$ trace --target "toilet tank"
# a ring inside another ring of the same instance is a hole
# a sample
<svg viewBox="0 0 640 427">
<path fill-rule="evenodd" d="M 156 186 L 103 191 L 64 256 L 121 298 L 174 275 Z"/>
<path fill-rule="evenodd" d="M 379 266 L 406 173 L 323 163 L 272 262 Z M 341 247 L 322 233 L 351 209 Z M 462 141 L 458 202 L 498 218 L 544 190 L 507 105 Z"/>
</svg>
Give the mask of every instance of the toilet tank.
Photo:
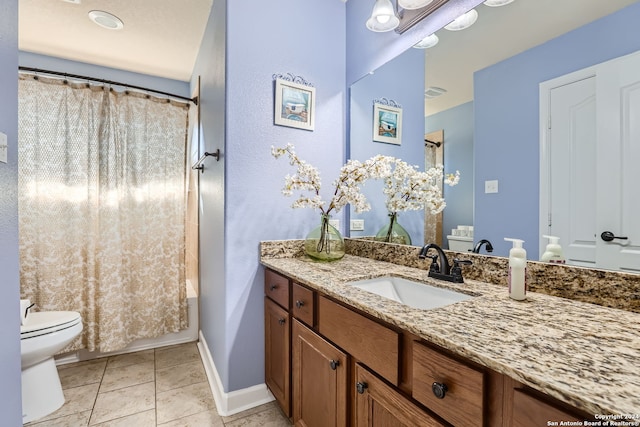
<svg viewBox="0 0 640 427">
<path fill-rule="evenodd" d="M 463 252 L 467 252 L 473 250 L 473 238 L 469 237 L 457 236 L 449 235 L 447 236 L 448 242 L 448 249 L 454 251 Z"/>
</svg>

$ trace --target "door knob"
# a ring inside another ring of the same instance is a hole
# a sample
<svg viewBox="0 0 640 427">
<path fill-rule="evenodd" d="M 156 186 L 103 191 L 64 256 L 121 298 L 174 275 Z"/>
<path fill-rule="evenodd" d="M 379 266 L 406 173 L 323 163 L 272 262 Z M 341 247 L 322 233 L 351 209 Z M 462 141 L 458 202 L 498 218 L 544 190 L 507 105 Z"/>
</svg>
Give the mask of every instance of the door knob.
<svg viewBox="0 0 640 427">
<path fill-rule="evenodd" d="M 628 238 L 629 237 L 615 236 L 612 232 L 608 231 L 604 231 L 601 235 L 602 240 L 608 242 L 610 242 L 614 240 L 614 239 L 627 240 Z"/>
</svg>

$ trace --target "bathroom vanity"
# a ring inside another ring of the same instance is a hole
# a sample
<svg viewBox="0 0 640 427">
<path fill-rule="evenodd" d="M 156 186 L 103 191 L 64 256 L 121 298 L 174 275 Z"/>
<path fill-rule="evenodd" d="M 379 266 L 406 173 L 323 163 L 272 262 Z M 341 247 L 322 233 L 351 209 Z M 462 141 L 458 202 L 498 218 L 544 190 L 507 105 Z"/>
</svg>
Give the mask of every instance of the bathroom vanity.
<svg viewBox="0 0 640 427">
<path fill-rule="evenodd" d="M 595 420 L 603 414 L 640 414 L 640 382 L 636 370 L 637 358 L 640 354 L 640 315 L 633 313 L 531 292 L 523 303 L 509 299 L 505 287 L 469 280 L 459 285 L 427 278 L 427 265 L 422 269 L 347 254 L 343 260 L 331 263 L 313 262 L 295 250 L 294 242 L 291 250 L 263 246 L 261 262 L 265 267 L 265 380 L 284 412 L 300 425 L 369 425 L 540 426 L 550 422 Z M 384 275 L 397 276 L 465 293 L 473 298 L 430 310 L 420 310 L 349 285 L 350 282 Z"/>
</svg>

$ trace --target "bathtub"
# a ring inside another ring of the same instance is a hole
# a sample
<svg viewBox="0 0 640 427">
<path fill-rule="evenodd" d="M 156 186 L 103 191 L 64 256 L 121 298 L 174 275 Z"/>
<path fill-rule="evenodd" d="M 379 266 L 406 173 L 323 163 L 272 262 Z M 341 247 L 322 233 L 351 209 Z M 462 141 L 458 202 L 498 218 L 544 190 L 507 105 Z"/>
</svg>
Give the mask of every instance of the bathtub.
<svg viewBox="0 0 640 427">
<path fill-rule="evenodd" d="M 188 313 L 188 321 L 189 325 L 187 329 L 174 333 L 167 334 L 153 339 L 141 339 L 131 342 L 128 346 L 121 350 L 106 353 L 83 350 L 62 354 L 55 357 L 56 364 L 58 365 L 93 359 L 112 355 L 128 353 L 146 350 L 154 348 L 197 341 L 199 334 L 198 296 L 190 281 L 188 279 L 186 284 Z"/>
</svg>

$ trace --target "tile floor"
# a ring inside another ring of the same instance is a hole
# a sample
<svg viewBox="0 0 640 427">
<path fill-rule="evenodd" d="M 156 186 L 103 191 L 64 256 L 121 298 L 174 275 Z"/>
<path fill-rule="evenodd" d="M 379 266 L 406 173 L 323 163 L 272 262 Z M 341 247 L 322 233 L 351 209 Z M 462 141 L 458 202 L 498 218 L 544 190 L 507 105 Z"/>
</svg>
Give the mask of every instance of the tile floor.
<svg viewBox="0 0 640 427">
<path fill-rule="evenodd" d="M 220 416 L 217 412 L 196 343 L 178 345 L 58 366 L 59 375 L 67 402 L 55 413 L 25 425 L 32 427 L 128 427 L 132 426 L 139 427 L 229 427 L 252 426 L 289 427 L 290 422 L 273 402 L 227 417 Z"/>
</svg>

